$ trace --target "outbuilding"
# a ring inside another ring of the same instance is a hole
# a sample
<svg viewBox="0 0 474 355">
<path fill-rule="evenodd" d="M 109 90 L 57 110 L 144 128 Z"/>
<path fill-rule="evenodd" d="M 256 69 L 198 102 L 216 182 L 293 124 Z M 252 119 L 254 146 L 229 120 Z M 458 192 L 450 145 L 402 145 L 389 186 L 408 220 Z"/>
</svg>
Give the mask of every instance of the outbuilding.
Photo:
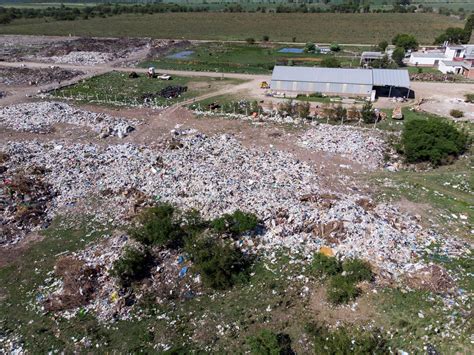
<svg viewBox="0 0 474 355">
<path fill-rule="evenodd" d="M 359 69 L 306 67 L 276 66 L 273 71 L 271 83 L 270 87 L 274 92 L 285 93 L 291 96 L 302 94 L 320 93 L 330 95 L 374 97 L 375 96 L 402 97 L 414 97 L 414 93 L 410 88 L 410 82 L 409 75 L 407 70 L 388 69 Z"/>
</svg>

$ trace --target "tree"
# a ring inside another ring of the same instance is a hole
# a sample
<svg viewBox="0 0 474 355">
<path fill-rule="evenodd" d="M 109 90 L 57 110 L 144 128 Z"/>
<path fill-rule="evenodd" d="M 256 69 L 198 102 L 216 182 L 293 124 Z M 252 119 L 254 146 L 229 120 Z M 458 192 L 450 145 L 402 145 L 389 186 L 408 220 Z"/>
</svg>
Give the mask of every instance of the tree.
<svg viewBox="0 0 474 355">
<path fill-rule="evenodd" d="M 466 33 L 464 29 L 460 28 L 455 28 L 451 27 L 447 29 L 446 30 L 446 31 L 435 39 L 435 44 L 441 44 L 447 41 L 452 44 L 456 44 L 465 43 L 464 41 L 466 37 Z M 469 37 L 470 39 L 470 34 Z"/>
<path fill-rule="evenodd" d="M 310 103 L 308 102 L 302 102 L 304 103 L 299 103 L 296 108 L 297 112 L 298 112 L 298 116 L 304 119 L 309 117 L 310 113 Z"/>
<path fill-rule="evenodd" d="M 435 118 L 429 118 L 427 119 L 414 119 L 405 123 L 402 134 L 401 141 L 406 159 L 409 163 L 428 161 L 436 166 L 448 161 L 450 156 L 455 157 L 463 153 L 467 148 L 469 140 L 468 135 L 463 131 L 458 130 L 454 125 L 446 120 Z"/>
<path fill-rule="evenodd" d="M 247 38 L 246 41 L 248 44 L 254 44 L 255 43 L 255 39 L 253 38 Z"/>
<path fill-rule="evenodd" d="M 263 40 L 264 42 L 268 42 L 270 38 L 269 37 L 268 35 L 264 35 L 263 38 Z"/>
<path fill-rule="evenodd" d="M 470 39 L 472 35 L 472 32 L 474 28 L 474 14 L 471 14 L 467 20 L 464 28 L 465 34 L 464 42 L 462 43 L 469 43 Z"/>
<path fill-rule="evenodd" d="M 385 51 L 388 46 L 388 42 L 384 40 L 385 41 L 381 41 L 378 45 L 379 50 L 380 48 L 380 51 L 385 52 Z"/>
<path fill-rule="evenodd" d="M 371 66 L 373 68 L 382 68 L 386 69 L 389 68 L 393 69 L 397 68 L 397 64 L 393 62 L 389 59 L 387 55 L 385 55 L 380 59 L 376 59 L 372 61 Z"/>
<path fill-rule="evenodd" d="M 316 47 L 314 43 L 310 42 L 308 42 L 305 46 L 304 51 L 307 53 L 314 53 L 316 49 Z"/>
<path fill-rule="evenodd" d="M 330 49 L 332 52 L 339 52 L 341 49 L 340 45 L 336 43 L 332 43 L 334 44 L 331 44 Z"/>
<path fill-rule="evenodd" d="M 371 102 L 370 101 L 366 101 L 363 106 L 361 112 L 361 117 L 365 124 L 366 123 L 375 123 L 376 119 L 375 111 L 374 110 Z"/>
<path fill-rule="evenodd" d="M 405 52 L 404 48 L 400 47 L 397 47 L 392 54 L 392 59 L 394 62 L 400 66 L 402 66 L 404 65 L 403 60 L 405 57 Z"/>
<path fill-rule="evenodd" d="M 320 63 L 321 67 L 336 68 L 342 67 L 340 61 L 336 58 L 332 56 L 326 56 Z"/>
<path fill-rule="evenodd" d="M 392 43 L 393 45 L 404 48 L 405 51 L 408 51 L 410 49 L 415 49 L 418 47 L 418 43 L 416 39 L 413 35 L 407 34 L 398 34 L 393 38 Z"/>
</svg>

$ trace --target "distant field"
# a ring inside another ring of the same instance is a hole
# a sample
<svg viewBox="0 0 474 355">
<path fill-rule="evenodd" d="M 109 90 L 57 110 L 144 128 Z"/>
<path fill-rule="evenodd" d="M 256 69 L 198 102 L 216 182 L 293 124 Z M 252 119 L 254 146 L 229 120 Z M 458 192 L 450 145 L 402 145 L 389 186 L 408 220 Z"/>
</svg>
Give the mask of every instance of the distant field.
<svg viewBox="0 0 474 355">
<path fill-rule="evenodd" d="M 258 40 L 267 34 L 273 41 L 292 41 L 294 36 L 298 42 L 314 41 L 319 42 L 333 42 L 359 44 L 376 43 L 382 40 L 389 40 L 397 33 L 402 32 L 414 34 L 422 44 L 431 44 L 434 38 L 448 27 L 452 26 L 463 27 L 463 22 L 451 17 L 432 14 L 400 14 L 396 13 L 376 14 L 297 14 L 227 13 L 168 13 L 148 15 L 124 15 L 106 18 L 95 18 L 87 20 L 67 21 L 55 21 L 40 19 L 18 20 L 8 25 L 0 25 L 0 34 L 85 35 L 118 37 L 122 36 L 139 37 L 232 40 L 241 40 L 252 37 Z"/>
</svg>

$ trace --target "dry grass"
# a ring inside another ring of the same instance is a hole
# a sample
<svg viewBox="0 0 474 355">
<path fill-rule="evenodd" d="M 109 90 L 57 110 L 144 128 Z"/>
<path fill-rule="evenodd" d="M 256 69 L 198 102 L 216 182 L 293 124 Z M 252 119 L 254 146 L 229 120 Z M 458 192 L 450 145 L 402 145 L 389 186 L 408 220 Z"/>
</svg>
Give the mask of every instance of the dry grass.
<svg viewBox="0 0 474 355">
<path fill-rule="evenodd" d="M 314 41 L 319 42 L 333 42 L 357 44 L 376 43 L 382 40 L 389 40 L 398 32 L 410 33 L 416 36 L 421 44 L 431 44 L 436 36 L 450 26 L 463 27 L 463 22 L 450 17 L 433 14 L 400 14 L 396 13 L 376 14 L 287 14 L 235 13 L 169 13 L 165 14 L 141 15 L 124 15 L 107 18 L 97 18 L 86 20 L 45 22 L 45 19 L 19 20 L 9 25 L 0 25 L 0 33 L 4 34 L 85 35 L 119 37 L 147 36 L 158 38 L 173 38 L 231 40 L 243 40 L 250 37 L 260 40 L 265 34 L 275 41 L 291 41 L 294 36 L 298 42 Z"/>
</svg>

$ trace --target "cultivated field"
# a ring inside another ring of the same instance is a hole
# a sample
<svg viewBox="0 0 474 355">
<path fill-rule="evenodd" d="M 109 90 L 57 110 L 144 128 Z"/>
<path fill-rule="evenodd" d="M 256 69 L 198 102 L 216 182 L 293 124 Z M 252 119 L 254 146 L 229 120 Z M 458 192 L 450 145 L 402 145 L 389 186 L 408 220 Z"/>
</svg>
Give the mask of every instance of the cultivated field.
<svg viewBox="0 0 474 355">
<path fill-rule="evenodd" d="M 463 27 L 463 22 L 454 18 L 432 14 L 400 14 L 396 13 L 376 14 L 268 14 L 255 13 L 168 13 L 149 15 L 128 15 L 72 21 L 47 21 L 43 19 L 19 20 L 7 25 L 0 26 L 0 33 L 6 34 L 83 35 L 116 37 L 127 36 L 146 36 L 158 38 L 172 38 L 230 40 L 243 40 L 249 37 L 253 37 L 258 40 L 267 35 L 274 41 L 292 41 L 294 36 L 299 43 L 305 41 L 373 44 L 383 40 L 389 40 L 397 33 L 401 32 L 414 34 L 421 44 L 431 44 L 436 36 L 450 26 Z"/>
</svg>

